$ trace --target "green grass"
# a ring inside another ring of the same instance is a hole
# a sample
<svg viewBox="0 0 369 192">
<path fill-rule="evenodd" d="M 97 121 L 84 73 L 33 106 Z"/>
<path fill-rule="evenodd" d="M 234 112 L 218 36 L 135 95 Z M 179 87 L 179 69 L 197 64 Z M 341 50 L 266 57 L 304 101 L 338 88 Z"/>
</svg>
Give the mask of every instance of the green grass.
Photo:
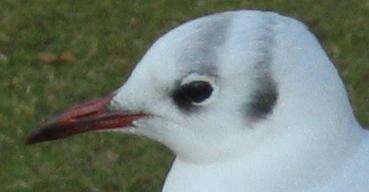
<svg viewBox="0 0 369 192">
<path fill-rule="evenodd" d="M 162 0 L 131 1 L 95 0 L 78 1 L 66 0 L 62 1 L 44 0 L 0 0 L 0 52 L 7 56 L 7 60 L 0 61 L 0 190 L 5 191 L 136 191 L 160 191 L 164 179 L 173 157 L 166 148 L 154 142 L 139 138 L 110 133 L 86 134 L 66 140 L 41 144 L 36 146 L 28 147 L 23 145 L 24 137 L 47 117 L 72 104 L 104 95 L 119 87 L 127 78 L 130 71 L 153 41 L 163 33 L 183 22 L 199 16 L 222 11 L 242 8 L 272 10 L 303 20 L 320 39 L 339 69 L 349 91 L 357 117 L 363 125 L 369 125 L 369 4 L 367 0 L 345 1 L 341 0 L 315 1 L 310 0 L 290 1 L 284 0 L 262 1 L 168 1 Z M 68 51 L 75 55 L 75 61 L 70 62 L 60 61 L 48 63 L 40 60 L 40 53 L 59 55 Z"/>
</svg>

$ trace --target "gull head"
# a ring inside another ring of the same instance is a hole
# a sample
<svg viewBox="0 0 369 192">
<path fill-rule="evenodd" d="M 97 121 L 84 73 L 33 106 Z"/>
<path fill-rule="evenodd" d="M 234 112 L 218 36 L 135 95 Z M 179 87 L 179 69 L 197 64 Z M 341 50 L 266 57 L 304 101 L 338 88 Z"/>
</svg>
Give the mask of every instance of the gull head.
<svg viewBox="0 0 369 192">
<path fill-rule="evenodd" d="M 192 162 L 215 162 L 249 155 L 267 146 L 274 146 L 268 150 L 280 154 L 288 148 L 295 147 L 297 151 L 302 148 L 309 148 L 313 155 L 320 143 L 329 143 L 333 146 L 342 137 L 347 134 L 347 125 L 355 122 L 345 89 L 334 67 L 316 39 L 303 24 L 293 19 L 269 12 L 251 11 L 233 11 L 207 16 L 190 21 L 172 30 L 157 40 L 138 63 L 126 83 L 107 97 L 74 107 L 42 125 L 42 129 L 31 135 L 27 142 L 32 143 L 68 137 L 79 133 L 96 130 L 111 130 L 148 137 L 169 147 L 180 159 Z M 292 142 L 295 145 L 285 145 Z"/>
</svg>

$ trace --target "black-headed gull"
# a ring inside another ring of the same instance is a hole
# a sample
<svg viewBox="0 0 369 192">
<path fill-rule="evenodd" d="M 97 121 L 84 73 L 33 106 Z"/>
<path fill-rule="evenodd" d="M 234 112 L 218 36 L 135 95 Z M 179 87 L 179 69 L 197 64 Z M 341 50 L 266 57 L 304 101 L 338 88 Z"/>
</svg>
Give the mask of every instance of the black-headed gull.
<svg viewBox="0 0 369 192">
<path fill-rule="evenodd" d="M 335 68 L 315 37 L 303 24 L 293 19 L 270 12 L 252 11 L 233 11 L 203 17 L 186 23 L 176 28 L 157 40 L 138 64 L 125 84 L 110 96 L 77 106 L 45 123 L 42 129 L 31 135 L 27 142 L 32 143 L 68 137 L 75 134 L 93 130 L 113 129 L 132 134 L 142 135 L 163 143 L 176 154 L 176 158 L 168 175 L 164 187 L 163 192 L 369 192 L 369 134 L 358 123 L 353 114 L 345 88 Z"/>
</svg>

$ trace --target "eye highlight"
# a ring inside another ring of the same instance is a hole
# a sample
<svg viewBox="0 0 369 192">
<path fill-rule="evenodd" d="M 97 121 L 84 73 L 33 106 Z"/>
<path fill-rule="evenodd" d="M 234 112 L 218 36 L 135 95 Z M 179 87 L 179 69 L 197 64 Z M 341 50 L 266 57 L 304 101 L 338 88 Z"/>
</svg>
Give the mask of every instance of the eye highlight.
<svg viewBox="0 0 369 192">
<path fill-rule="evenodd" d="M 213 87 L 212 86 L 209 82 L 205 81 L 197 80 L 198 81 L 194 81 L 186 83 L 180 86 L 173 94 L 173 98 L 176 104 L 181 107 L 184 108 L 189 108 L 194 105 L 199 105 L 208 99 L 211 95 L 213 91 Z"/>
</svg>

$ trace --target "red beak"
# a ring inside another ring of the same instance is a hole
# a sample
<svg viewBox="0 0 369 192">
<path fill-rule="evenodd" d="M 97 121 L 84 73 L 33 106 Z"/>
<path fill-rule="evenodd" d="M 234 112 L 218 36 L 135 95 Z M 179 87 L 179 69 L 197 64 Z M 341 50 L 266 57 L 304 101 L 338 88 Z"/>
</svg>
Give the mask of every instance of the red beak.
<svg viewBox="0 0 369 192">
<path fill-rule="evenodd" d="M 26 141 L 26 144 L 32 144 L 41 142 L 46 141 L 60 139 L 69 137 L 73 135 L 90 131 L 91 131 L 120 128 L 126 128 L 132 126 L 132 122 L 147 115 L 144 114 L 128 114 L 124 112 L 120 111 L 115 111 L 109 110 L 108 106 L 113 96 L 109 96 L 104 98 L 98 99 L 79 105 L 75 106 L 63 113 L 53 118 L 41 126 L 41 129 L 31 134 Z"/>
</svg>

